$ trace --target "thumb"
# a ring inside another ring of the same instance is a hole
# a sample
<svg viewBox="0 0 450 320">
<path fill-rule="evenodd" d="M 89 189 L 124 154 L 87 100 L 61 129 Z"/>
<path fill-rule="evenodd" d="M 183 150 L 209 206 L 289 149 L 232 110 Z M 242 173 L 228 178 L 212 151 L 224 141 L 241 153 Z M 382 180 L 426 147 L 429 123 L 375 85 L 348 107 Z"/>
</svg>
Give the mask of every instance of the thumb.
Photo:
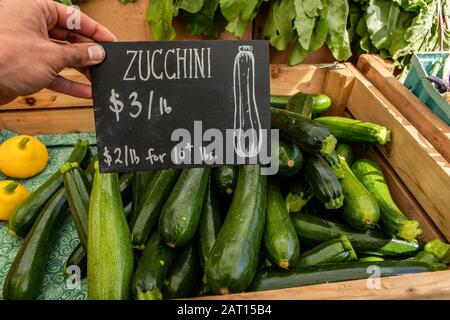
<svg viewBox="0 0 450 320">
<path fill-rule="evenodd" d="M 101 63 L 104 59 L 106 54 L 104 48 L 98 44 L 90 43 L 77 43 L 73 44 L 64 44 L 58 45 L 60 48 L 60 57 L 61 69 L 68 67 L 73 68 L 78 68 L 87 67 Z"/>
</svg>

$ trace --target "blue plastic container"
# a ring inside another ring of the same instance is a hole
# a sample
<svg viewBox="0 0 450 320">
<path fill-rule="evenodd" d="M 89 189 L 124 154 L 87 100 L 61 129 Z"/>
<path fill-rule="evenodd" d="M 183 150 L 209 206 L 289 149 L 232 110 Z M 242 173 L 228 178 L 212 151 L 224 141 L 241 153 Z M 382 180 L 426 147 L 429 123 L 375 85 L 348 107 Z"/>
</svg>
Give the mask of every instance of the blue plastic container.
<svg viewBox="0 0 450 320">
<path fill-rule="evenodd" d="M 425 52 L 421 53 L 420 52 L 414 54 L 411 60 L 411 69 L 408 73 L 404 81 L 404 85 L 408 88 L 426 105 L 444 121 L 450 126 L 450 105 L 436 89 L 429 80 L 426 79 L 431 72 L 436 61 L 442 59 L 443 61 L 437 76 L 442 77 L 443 67 L 446 60 L 450 55 L 450 52 Z"/>
</svg>

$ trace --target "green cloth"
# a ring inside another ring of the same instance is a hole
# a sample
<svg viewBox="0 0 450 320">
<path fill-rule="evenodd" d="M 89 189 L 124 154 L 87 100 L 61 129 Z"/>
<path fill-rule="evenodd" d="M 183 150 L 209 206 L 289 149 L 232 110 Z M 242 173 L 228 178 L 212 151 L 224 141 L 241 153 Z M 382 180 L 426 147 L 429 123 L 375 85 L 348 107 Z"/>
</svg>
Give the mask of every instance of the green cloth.
<svg viewBox="0 0 450 320">
<path fill-rule="evenodd" d="M 86 299 L 87 295 L 85 279 L 81 283 L 81 288 L 77 288 L 69 281 L 64 273 L 64 266 L 69 256 L 73 250 L 79 243 L 78 235 L 70 213 L 64 220 L 56 234 L 52 248 L 49 254 L 49 261 L 47 267 L 47 271 L 41 286 L 41 294 L 39 299 L 56 300 L 61 299 L 65 300 Z M 16 180 L 21 183 L 31 192 L 32 192 L 40 185 L 63 164 L 67 161 L 75 143 L 79 139 L 88 139 L 91 145 L 91 150 L 95 155 L 96 151 L 95 144 L 96 146 L 95 134 L 69 134 L 65 135 L 41 135 L 36 137 L 47 146 L 49 154 L 49 160 L 48 165 L 43 172 L 32 178 L 24 180 Z M 22 242 L 21 238 L 10 235 L 8 231 L 7 223 L 2 221 L 0 224 L 0 298 L 3 299 L 3 293 L 1 289 L 10 267 L 20 247 Z M 0 131 L 0 143 L 17 134 L 7 130 Z M 0 181 L 7 178 L 0 174 Z"/>
</svg>

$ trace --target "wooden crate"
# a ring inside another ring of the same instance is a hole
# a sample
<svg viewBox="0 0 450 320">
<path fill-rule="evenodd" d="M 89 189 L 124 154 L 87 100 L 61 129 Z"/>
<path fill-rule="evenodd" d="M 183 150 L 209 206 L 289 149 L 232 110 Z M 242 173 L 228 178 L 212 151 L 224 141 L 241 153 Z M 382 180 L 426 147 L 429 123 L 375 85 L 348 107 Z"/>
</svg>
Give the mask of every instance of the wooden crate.
<svg viewBox="0 0 450 320">
<path fill-rule="evenodd" d="M 426 241 L 437 238 L 445 239 L 437 226 L 446 226 L 445 236 L 449 238 L 450 222 L 449 213 L 445 211 L 429 211 L 427 207 L 423 206 L 421 201 L 417 201 L 400 177 L 398 167 L 403 168 L 402 161 L 420 172 L 420 179 L 428 176 L 428 180 L 436 177 L 437 168 L 430 165 L 433 155 L 420 143 L 422 136 L 408 122 L 381 94 L 375 87 L 368 82 L 356 68 L 349 64 L 344 64 L 342 69 L 322 69 L 316 65 L 301 65 L 294 67 L 288 67 L 284 65 L 271 65 L 271 93 L 276 94 L 290 94 L 300 91 L 311 93 L 323 92 L 332 97 L 333 105 L 329 114 L 343 115 L 347 113 L 356 118 L 378 122 L 393 130 L 393 138 L 390 146 L 369 148 L 366 155 L 379 163 L 385 174 L 394 199 L 400 208 L 410 217 L 419 221 L 423 230 L 421 238 Z M 382 299 L 393 298 L 397 299 L 434 298 L 450 299 L 450 271 L 437 272 L 385 278 L 381 279 L 381 289 L 375 290 L 367 289 L 366 280 L 351 281 L 262 292 L 248 293 L 206 298 L 211 299 L 340 299 Z M 0 111 L 0 127 L 27 134 L 48 133 L 95 132 L 92 107 L 48 108 L 34 111 L 11 109 Z M 437 208 L 445 191 L 441 183 L 449 182 L 437 179 L 435 193 L 429 193 L 428 201 Z M 413 175 L 412 179 L 419 179 Z M 441 193 L 437 194 L 440 187 Z"/>
<path fill-rule="evenodd" d="M 358 62 L 358 68 L 366 77 L 366 86 L 371 87 L 375 86 L 395 108 L 391 113 L 390 119 L 383 119 L 388 125 L 395 116 L 405 129 L 393 134 L 395 140 L 404 143 L 404 149 L 399 153 L 393 144 L 381 149 L 408 188 L 448 239 L 450 235 L 450 220 L 448 216 L 450 193 L 450 127 L 421 102 L 418 98 L 402 85 L 392 73 L 393 70 L 386 69 L 378 57 L 370 55 L 362 55 Z M 382 121 L 383 114 L 367 114 L 366 119 L 378 120 Z M 415 140 L 414 144 L 408 143 Z M 361 96 L 361 102 L 365 97 Z M 371 104 L 372 100 L 366 103 Z"/>
</svg>

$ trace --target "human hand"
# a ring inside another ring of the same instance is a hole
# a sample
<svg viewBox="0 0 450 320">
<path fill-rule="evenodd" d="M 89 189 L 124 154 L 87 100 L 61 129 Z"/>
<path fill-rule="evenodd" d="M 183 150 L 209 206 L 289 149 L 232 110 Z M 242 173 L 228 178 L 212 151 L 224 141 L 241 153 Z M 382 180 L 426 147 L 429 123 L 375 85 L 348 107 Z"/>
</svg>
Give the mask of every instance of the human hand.
<svg viewBox="0 0 450 320">
<path fill-rule="evenodd" d="M 105 52 L 103 48 L 94 42 L 106 41 L 116 41 L 115 36 L 106 28 L 82 13 L 80 19 L 80 27 L 69 31 L 67 20 L 73 18 L 73 9 L 52 0 L 0 0 L 0 104 L 10 101 L 21 95 L 28 95 L 36 92 L 44 88 L 82 98 L 92 98 L 92 93 L 90 85 L 73 82 L 58 75 L 60 71 L 67 67 L 75 68 L 88 76 L 87 67 L 100 63 L 105 58 Z"/>
</svg>

